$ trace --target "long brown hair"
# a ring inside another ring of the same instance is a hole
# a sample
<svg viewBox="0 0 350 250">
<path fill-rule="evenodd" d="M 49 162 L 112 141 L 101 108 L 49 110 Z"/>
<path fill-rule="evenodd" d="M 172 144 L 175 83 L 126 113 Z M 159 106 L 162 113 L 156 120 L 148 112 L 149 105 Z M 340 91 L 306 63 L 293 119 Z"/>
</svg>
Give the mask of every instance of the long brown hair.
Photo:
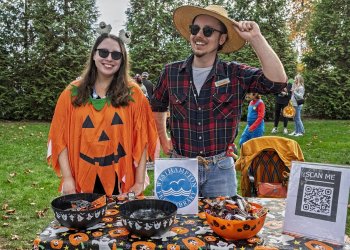
<svg viewBox="0 0 350 250">
<path fill-rule="evenodd" d="M 126 49 L 123 41 L 118 37 L 112 34 L 103 33 L 96 40 L 91 52 L 85 68 L 82 74 L 81 79 L 81 83 L 78 87 L 78 93 L 75 99 L 74 97 L 71 103 L 75 106 L 80 106 L 88 101 L 91 94 L 98 74 L 96 65 L 93 59 L 94 55 L 99 44 L 106 38 L 110 38 L 114 40 L 120 45 L 121 51 L 123 55 L 120 60 L 122 60 L 119 69 L 114 75 L 110 85 L 107 91 L 107 95 L 111 100 L 112 106 L 116 107 L 123 106 L 127 106 L 130 99 L 129 96 L 130 90 L 129 92 L 128 82 L 130 81 L 128 59 Z"/>
</svg>

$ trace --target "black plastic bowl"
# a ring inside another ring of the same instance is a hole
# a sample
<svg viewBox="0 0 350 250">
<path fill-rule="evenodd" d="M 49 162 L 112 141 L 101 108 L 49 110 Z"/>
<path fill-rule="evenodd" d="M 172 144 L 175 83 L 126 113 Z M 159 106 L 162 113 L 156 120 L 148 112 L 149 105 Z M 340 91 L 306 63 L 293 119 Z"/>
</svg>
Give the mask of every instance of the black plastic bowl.
<svg viewBox="0 0 350 250">
<path fill-rule="evenodd" d="M 69 211 L 65 210 L 72 207 L 70 201 L 83 200 L 91 202 L 99 198 L 104 195 L 92 193 L 79 193 L 77 194 L 73 194 L 61 196 L 54 199 L 51 204 L 56 220 L 63 226 L 71 228 L 76 228 L 81 229 L 91 227 L 95 225 L 100 222 L 103 217 L 105 213 L 107 208 L 107 204 L 99 208 L 91 210 L 83 211 Z"/>
<path fill-rule="evenodd" d="M 169 230 L 175 221 L 177 212 L 177 206 L 173 203 L 169 201 L 164 200 L 152 199 L 144 199 L 142 200 L 136 200 L 127 202 L 123 204 L 119 207 L 120 215 L 123 225 L 132 233 L 139 236 L 144 237 L 149 237 L 157 235 L 161 235 Z M 149 213 L 145 216 L 134 216 L 140 211 L 146 211 L 146 210 L 156 212 L 153 214 L 149 214 Z"/>
</svg>

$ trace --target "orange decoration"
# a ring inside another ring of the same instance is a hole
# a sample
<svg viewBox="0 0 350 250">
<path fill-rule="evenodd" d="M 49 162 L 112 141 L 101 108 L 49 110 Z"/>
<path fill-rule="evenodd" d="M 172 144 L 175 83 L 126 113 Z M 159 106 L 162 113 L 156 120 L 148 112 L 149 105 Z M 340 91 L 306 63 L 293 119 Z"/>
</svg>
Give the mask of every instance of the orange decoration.
<svg viewBox="0 0 350 250">
<path fill-rule="evenodd" d="M 287 106 L 283 108 L 282 112 L 283 116 L 289 118 L 293 118 L 295 115 L 296 111 L 291 102 L 292 101 L 290 101 Z"/>
<path fill-rule="evenodd" d="M 265 226 L 270 229 L 278 229 L 282 228 L 283 224 L 283 221 L 269 221 L 265 223 Z"/>
<path fill-rule="evenodd" d="M 157 245 L 151 242 L 143 241 L 137 241 L 139 242 L 134 242 L 132 245 L 132 250 L 137 250 L 141 249 L 154 250 L 156 246 Z"/>
<path fill-rule="evenodd" d="M 280 250 L 278 248 L 270 246 L 257 246 L 253 249 L 256 250 Z"/>
<path fill-rule="evenodd" d="M 187 220 L 183 223 L 191 225 L 195 224 L 195 221 L 193 220 Z"/>
<path fill-rule="evenodd" d="M 175 227 L 171 228 L 171 230 L 172 231 L 178 234 L 185 234 L 189 232 L 190 231 L 186 228 L 182 227 Z"/>
<path fill-rule="evenodd" d="M 53 249 L 61 249 L 63 245 L 63 241 L 58 239 L 53 239 L 50 243 L 50 247 Z"/>
<path fill-rule="evenodd" d="M 247 239 L 252 237 L 256 235 L 261 229 L 263 227 L 266 216 L 267 213 L 260 217 L 256 219 L 248 220 L 244 221 L 234 220 L 228 220 L 213 216 L 207 213 L 206 215 L 207 221 L 212 230 L 218 235 L 226 239 L 230 240 L 234 240 Z M 254 203 L 249 203 L 258 208 L 262 208 L 262 206 L 258 204 Z"/>
<path fill-rule="evenodd" d="M 108 223 L 113 221 L 113 218 L 109 217 L 105 217 L 101 219 L 103 220 L 101 221 Z"/>
<path fill-rule="evenodd" d="M 33 244 L 35 247 L 39 246 L 39 245 L 41 241 L 41 239 L 40 238 L 36 238 L 33 243 Z"/>
<path fill-rule="evenodd" d="M 254 237 L 247 239 L 247 242 L 252 244 L 261 243 L 262 243 L 263 240 L 257 237 Z"/>
<path fill-rule="evenodd" d="M 214 242 L 218 239 L 214 236 L 205 236 L 204 239 L 208 242 Z"/>
<path fill-rule="evenodd" d="M 323 249 L 324 250 L 333 250 L 333 248 L 322 242 L 317 241 L 315 240 L 311 240 L 313 241 L 309 241 L 305 243 L 305 245 L 308 249 L 313 250 Z"/>
<path fill-rule="evenodd" d="M 119 211 L 116 209 L 107 209 L 105 215 L 106 216 L 113 216 L 119 214 Z"/>
<path fill-rule="evenodd" d="M 114 229 L 108 232 L 110 236 L 114 238 L 119 237 L 125 236 L 129 235 L 129 231 L 125 228 L 124 227 L 120 228 Z"/>
<path fill-rule="evenodd" d="M 175 244 L 168 244 L 167 246 L 167 250 L 180 250 L 180 246 Z"/>
<path fill-rule="evenodd" d="M 206 217 L 205 212 L 200 212 L 198 215 L 199 218 L 202 219 L 206 219 Z"/>
<path fill-rule="evenodd" d="M 101 196 L 101 197 L 97 199 L 92 202 L 92 206 L 95 208 L 99 208 L 105 205 L 106 203 L 106 195 L 105 195 Z"/>
<path fill-rule="evenodd" d="M 91 234 L 95 237 L 99 237 L 103 235 L 103 232 L 99 231 L 96 231 Z"/>
<path fill-rule="evenodd" d="M 78 246 L 80 243 L 88 241 L 89 239 L 88 235 L 84 233 L 77 233 L 69 235 L 69 242 L 74 246 Z"/>
<path fill-rule="evenodd" d="M 198 238 L 196 237 L 190 237 L 186 238 L 182 240 L 183 242 L 189 250 L 197 250 L 203 248 L 205 246 L 205 242 L 204 242 Z"/>
</svg>

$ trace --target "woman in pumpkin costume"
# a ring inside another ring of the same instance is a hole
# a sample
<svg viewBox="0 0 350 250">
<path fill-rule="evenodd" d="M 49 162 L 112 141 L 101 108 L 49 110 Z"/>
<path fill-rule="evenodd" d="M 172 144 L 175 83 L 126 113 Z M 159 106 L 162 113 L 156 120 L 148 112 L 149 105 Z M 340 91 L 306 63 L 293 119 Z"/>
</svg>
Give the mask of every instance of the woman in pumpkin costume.
<svg viewBox="0 0 350 250">
<path fill-rule="evenodd" d="M 158 136 L 148 101 L 138 86 L 131 79 L 128 73 L 128 58 L 124 43 L 121 38 L 111 34 L 103 33 L 97 39 L 92 49 L 87 65 L 81 78 L 71 83 L 61 94 L 57 102 L 48 138 L 48 160 L 53 167 L 57 175 L 61 177 L 60 191 L 64 194 L 69 194 L 79 192 L 94 193 L 104 193 L 109 196 L 133 191 L 137 196 L 144 190 L 146 173 L 146 157 L 154 157 Z"/>
</svg>

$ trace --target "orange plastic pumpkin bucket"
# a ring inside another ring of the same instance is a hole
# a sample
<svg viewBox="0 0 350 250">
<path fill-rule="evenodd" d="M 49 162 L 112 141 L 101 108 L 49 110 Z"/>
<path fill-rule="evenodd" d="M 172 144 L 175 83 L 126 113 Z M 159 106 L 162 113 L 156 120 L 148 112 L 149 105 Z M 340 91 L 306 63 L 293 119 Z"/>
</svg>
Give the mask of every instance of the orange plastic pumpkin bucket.
<svg viewBox="0 0 350 250">
<path fill-rule="evenodd" d="M 248 220 L 244 221 L 238 220 L 228 220 L 213 216 L 213 215 L 206 213 L 206 219 L 209 225 L 214 232 L 218 235 L 225 239 L 230 240 L 237 240 L 246 239 L 250 238 L 254 236 L 260 231 L 264 224 L 267 213 L 256 219 Z M 254 203 L 249 203 L 258 208 L 262 208 L 262 206 L 258 204 Z"/>
</svg>

